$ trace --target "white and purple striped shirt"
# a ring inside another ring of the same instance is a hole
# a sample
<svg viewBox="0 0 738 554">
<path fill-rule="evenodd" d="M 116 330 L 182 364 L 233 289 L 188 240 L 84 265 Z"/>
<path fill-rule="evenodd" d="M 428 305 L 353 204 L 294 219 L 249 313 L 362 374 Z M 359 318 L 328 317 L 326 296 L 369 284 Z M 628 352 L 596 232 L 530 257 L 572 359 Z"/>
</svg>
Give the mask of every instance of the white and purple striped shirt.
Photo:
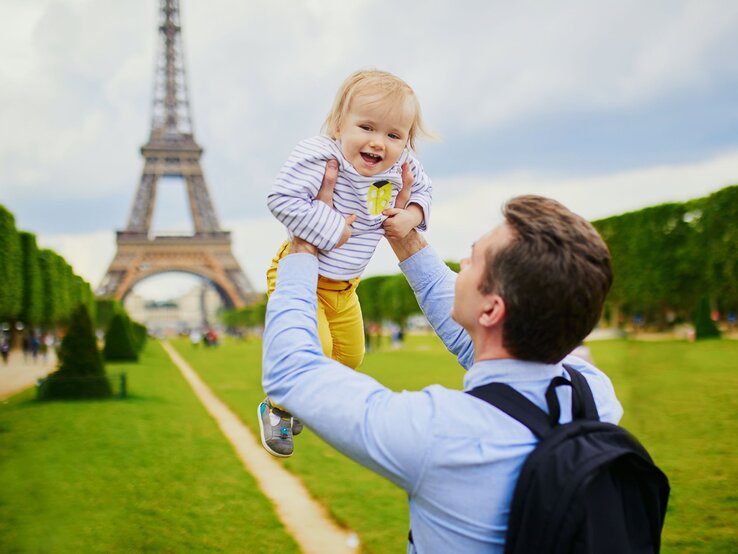
<svg viewBox="0 0 738 554">
<path fill-rule="evenodd" d="M 401 165 L 407 161 L 414 179 L 409 202 L 419 205 L 423 211 L 424 217 L 418 229 L 425 232 L 430 214 L 432 186 L 419 161 L 406 149 L 398 161 L 386 172 L 368 177 L 360 175 L 350 163 L 346 161 L 337 142 L 326 136 L 320 135 L 301 141 L 295 148 L 282 168 L 267 199 L 267 205 L 276 218 L 287 227 L 289 236 L 295 235 L 318 247 L 319 274 L 334 280 L 347 280 L 360 276 L 368 263 L 384 233 L 382 225 L 387 216 L 381 215 L 382 210 L 393 205 L 401 186 Z M 338 160 L 339 170 L 333 197 L 333 209 L 315 199 L 323 179 L 326 163 L 330 159 Z M 346 243 L 336 249 L 343 232 L 345 218 L 354 213 L 358 217 L 352 226 L 352 235 Z"/>
</svg>

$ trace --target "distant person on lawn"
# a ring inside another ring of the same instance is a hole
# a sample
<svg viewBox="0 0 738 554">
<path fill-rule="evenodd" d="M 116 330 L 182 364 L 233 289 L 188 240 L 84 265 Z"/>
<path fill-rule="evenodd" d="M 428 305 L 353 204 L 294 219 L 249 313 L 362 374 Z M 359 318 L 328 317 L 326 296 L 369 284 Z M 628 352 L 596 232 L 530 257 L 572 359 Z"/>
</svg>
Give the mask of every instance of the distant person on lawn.
<svg viewBox="0 0 738 554">
<path fill-rule="evenodd" d="M 370 376 L 353 371 L 322 354 L 316 320 L 317 249 L 296 237 L 289 253 L 279 263 L 276 288 L 269 299 L 264 337 L 263 386 L 270 398 L 290 411 L 336 449 L 388 479 L 408 493 L 412 538 L 407 552 L 503 553 L 511 497 L 523 462 L 538 442 L 532 432 L 500 411 L 462 391 L 432 385 L 419 392 L 393 392 Z M 545 391 L 554 376 L 567 377 L 563 362 L 582 373 L 591 387 L 601 420 L 617 424 L 623 413 L 607 375 L 569 353 L 582 342 L 598 321 L 612 280 L 610 253 L 592 225 L 554 200 L 535 196 L 521 196 L 508 201 L 503 208 L 504 222 L 476 240 L 458 275 L 450 270 L 416 230 L 391 244 L 423 310 L 439 337 L 466 370 L 464 391 L 495 381 L 509 384 L 545 411 Z M 558 393 L 563 407 L 561 421 L 570 420 L 571 391 L 566 386 Z M 327 168 L 323 184 L 329 191 L 335 180 L 335 169 Z"/>
</svg>

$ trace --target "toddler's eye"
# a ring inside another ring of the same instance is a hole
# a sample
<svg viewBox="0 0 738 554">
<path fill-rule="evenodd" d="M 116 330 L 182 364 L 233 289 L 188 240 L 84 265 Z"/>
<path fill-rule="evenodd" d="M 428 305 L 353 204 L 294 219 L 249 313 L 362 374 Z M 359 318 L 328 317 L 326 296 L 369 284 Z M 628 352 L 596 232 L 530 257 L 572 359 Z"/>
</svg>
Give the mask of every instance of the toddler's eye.
<svg viewBox="0 0 738 554">
<path fill-rule="evenodd" d="M 359 125 L 359 126 L 362 130 L 369 131 L 371 130 L 371 127 L 367 125 Z"/>
<path fill-rule="evenodd" d="M 391 133 L 387 136 L 392 139 L 398 140 L 401 138 L 398 134 L 394 133 Z"/>
</svg>

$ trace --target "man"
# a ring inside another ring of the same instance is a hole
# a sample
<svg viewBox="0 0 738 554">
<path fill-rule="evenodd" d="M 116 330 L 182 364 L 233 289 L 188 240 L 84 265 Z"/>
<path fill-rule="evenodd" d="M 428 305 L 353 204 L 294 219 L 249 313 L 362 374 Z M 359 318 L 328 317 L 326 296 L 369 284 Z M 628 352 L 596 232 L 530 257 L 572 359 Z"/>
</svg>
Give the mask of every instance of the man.
<svg viewBox="0 0 738 554">
<path fill-rule="evenodd" d="M 317 249 L 300 239 L 294 239 L 291 254 L 280 262 L 276 289 L 269 300 L 264 341 L 263 387 L 271 398 L 291 412 L 336 449 L 395 483 L 408 493 L 413 540 L 407 552 L 472 553 L 502 552 L 513 490 L 523 462 L 537 442 L 531 431 L 485 402 L 459 391 L 433 384 L 422 391 L 394 393 L 369 376 L 351 370 L 323 356 L 316 328 Z M 612 280 L 609 250 L 591 225 L 553 200 L 531 195 L 510 200 L 502 210 L 506 221 L 478 239 L 456 276 L 417 232 L 390 242 L 423 310 L 438 335 L 467 371 L 464 381 L 464 391 L 495 381 L 509 384 L 545 410 L 545 391 L 553 376 L 566 376 L 563 361 L 582 372 L 591 387 L 601 419 L 617 424 L 623 412 L 607 376 L 581 359 L 566 355 L 584 340 L 598 320 Z M 570 420 L 571 391 L 559 390 L 563 422 Z M 335 179 L 335 165 L 328 163 L 323 185 L 329 189 Z"/>
</svg>

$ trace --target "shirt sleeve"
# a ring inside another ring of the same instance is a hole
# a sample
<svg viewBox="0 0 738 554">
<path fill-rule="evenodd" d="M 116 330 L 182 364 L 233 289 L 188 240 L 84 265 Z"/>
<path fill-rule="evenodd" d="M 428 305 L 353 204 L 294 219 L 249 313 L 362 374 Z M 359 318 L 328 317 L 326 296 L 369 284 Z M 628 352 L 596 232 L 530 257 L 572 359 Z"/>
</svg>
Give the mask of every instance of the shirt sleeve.
<svg viewBox="0 0 738 554">
<path fill-rule="evenodd" d="M 474 351 L 472 342 L 468 334 L 451 316 L 454 299 L 454 287 L 457 274 L 447 267 L 431 246 L 427 246 L 399 264 L 416 296 L 419 304 L 429 322 L 436 333 L 450 352 L 455 355 L 462 366 L 467 369 L 474 363 Z"/>
<path fill-rule="evenodd" d="M 295 235 L 323 250 L 331 250 L 338 244 L 345 226 L 345 217 L 324 203 L 315 199 L 322 182 L 327 160 L 333 158 L 329 151 L 321 148 L 317 141 L 309 139 L 300 143 L 291 154 L 279 173 L 272 189 L 267 198 L 267 206 L 276 218 L 287 227 L 291 235 Z"/>
<path fill-rule="evenodd" d="M 317 259 L 310 254 L 290 254 L 282 259 L 278 267 L 276 288 L 269 298 L 263 340 L 263 369 L 262 384 L 269 397 L 301 420 L 325 441 L 354 460 L 382 475 L 410 493 L 421 478 L 431 439 L 428 430 L 433 428 L 432 423 L 435 411 L 431 394 L 425 391 L 395 393 L 367 375 L 354 371 L 323 355 L 318 336 L 316 311 Z"/>
<path fill-rule="evenodd" d="M 417 204 L 422 209 L 424 217 L 422 221 L 416 228 L 423 232 L 427 230 L 428 224 L 430 217 L 432 197 L 432 184 L 421 163 L 414 156 L 409 155 L 407 161 L 411 172 L 413 176 L 413 184 L 410 197 L 408 201 L 408 205 L 412 203 Z"/>
</svg>

